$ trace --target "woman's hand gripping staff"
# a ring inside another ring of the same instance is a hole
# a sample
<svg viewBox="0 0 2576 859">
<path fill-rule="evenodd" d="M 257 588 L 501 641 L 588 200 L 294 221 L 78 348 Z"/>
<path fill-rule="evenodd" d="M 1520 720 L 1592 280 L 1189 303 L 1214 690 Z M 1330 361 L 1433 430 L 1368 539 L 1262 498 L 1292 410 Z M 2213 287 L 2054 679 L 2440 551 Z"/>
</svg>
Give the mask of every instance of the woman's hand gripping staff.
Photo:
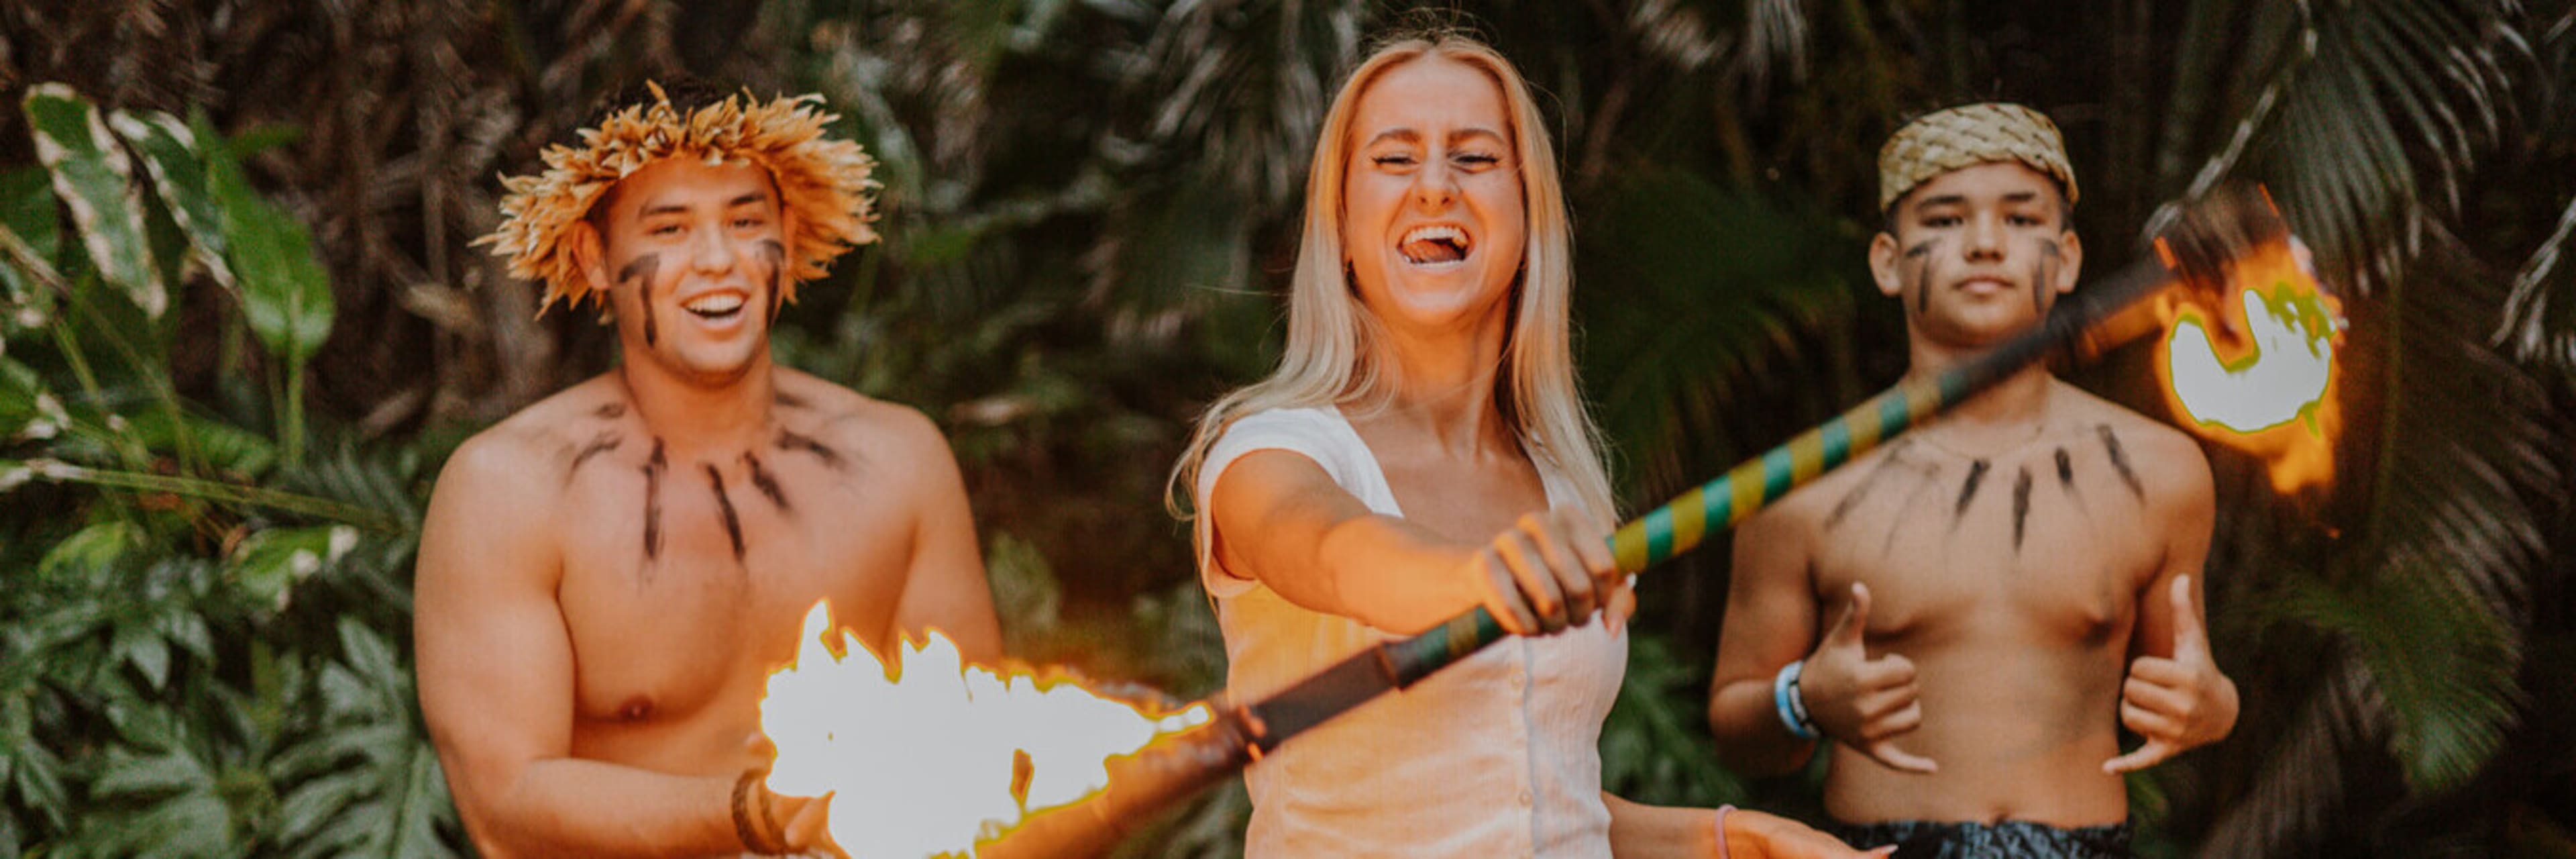
<svg viewBox="0 0 2576 859">
<path fill-rule="evenodd" d="M 1496 536 L 1460 568 L 1461 580 L 1472 592 L 1475 602 L 1487 609 L 1505 630 L 1518 635 L 1549 634 L 1588 622 L 1598 609 L 1614 634 L 1636 606 L 1627 575 L 1619 571 L 1608 546 L 1608 533 L 1598 523 L 1568 507 L 1522 515 L 1512 528 Z"/>
</svg>

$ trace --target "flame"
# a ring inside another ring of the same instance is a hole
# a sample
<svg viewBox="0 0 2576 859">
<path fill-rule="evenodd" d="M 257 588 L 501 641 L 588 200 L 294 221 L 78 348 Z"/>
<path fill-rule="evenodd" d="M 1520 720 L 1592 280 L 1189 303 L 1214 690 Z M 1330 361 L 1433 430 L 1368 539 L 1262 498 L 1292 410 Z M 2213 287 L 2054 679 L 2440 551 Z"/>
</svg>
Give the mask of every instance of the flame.
<svg viewBox="0 0 2576 859">
<path fill-rule="evenodd" d="M 2194 433 L 2263 458 L 2274 490 L 2285 494 L 2332 481 L 2334 436 L 2340 431 L 2341 410 L 2335 356 L 2343 325 L 2339 302 L 2317 284 L 2305 247 L 2290 237 L 2257 247 L 2228 265 L 2222 294 L 2241 303 L 2221 301 L 2214 313 L 2177 289 L 2161 308 L 2167 330 L 2156 365 L 2170 406 L 2188 418 Z"/>
<path fill-rule="evenodd" d="M 906 637 L 890 667 L 846 630 L 831 648 L 829 602 L 819 602 L 806 614 L 797 658 L 770 675 L 761 708 L 761 727 L 778 751 L 766 785 L 777 794 L 808 797 L 832 793 L 828 825 L 832 838 L 855 858 L 971 855 L 977 841 L 997 837 L 1030 813 L 1078 801 L 1107 786 L 1107 761 L 1136 751 L 1161 735 L 1207 723 L 1211 716 L 1204 704 L 1162 716 L 1066 682 L 1042 682 L 1026 670 L 1003 673 L 964 664 L 956 645 L 935 629 L 919 644 Z"/>
</svg>

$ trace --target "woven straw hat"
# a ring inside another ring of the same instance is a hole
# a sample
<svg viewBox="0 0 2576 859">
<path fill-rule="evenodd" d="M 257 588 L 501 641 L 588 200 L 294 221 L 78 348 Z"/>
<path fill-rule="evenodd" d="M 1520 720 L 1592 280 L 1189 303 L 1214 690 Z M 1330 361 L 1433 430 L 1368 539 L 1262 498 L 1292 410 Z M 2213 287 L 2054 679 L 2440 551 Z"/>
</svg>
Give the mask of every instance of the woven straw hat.
<svg viewBox="0 0 2576 859">
<path fill-rule="evenodd" d="M 507 258 L 510 276 L 542 281 L 548 286 L 539 313 L 559 300 L 575 306 L 596 295 L 564 246 L 566 237 L 615 183 L 660 159 L 686 157 L 712 164 L 747 163 L 764 168 L 774 180 L 785 211 L 792 213 L 797 233 L 787 238 L 789 281 L 780 297 L 793 302 L 796 283 L 822 276 L 832 260 L 850 248 L 878 238 L 870 227 L 874 163 L 856 142 L 826 139 L 824 126 L 838 117 L 821 111 L 819 94 L 760 100 L 745 92 L 683 114 L 659 85 L 648 83 L 654 101 L 626 107 L 578 134 L 580 146 L 553 145 L 541 154 L 548 169 L 536 176 L 504 177 L 503 222 L 494 233 L 475 240 Z"/>
<path fill-rule="evenodd" d="M 2018 162 L 2059 181 L 2070 203 L 2078 199 L 2077 184 L 2057 126 L 2042 113 L 2018 104 L 1991 102 L 1959 106 L 1924 115 L 1900 128 L 1882 147 L 1878 159 L 1881 186 L 1880 209 L 1885 210 L 1917 186 L 1951 171 L 1986 163 Z"/>
</svg>

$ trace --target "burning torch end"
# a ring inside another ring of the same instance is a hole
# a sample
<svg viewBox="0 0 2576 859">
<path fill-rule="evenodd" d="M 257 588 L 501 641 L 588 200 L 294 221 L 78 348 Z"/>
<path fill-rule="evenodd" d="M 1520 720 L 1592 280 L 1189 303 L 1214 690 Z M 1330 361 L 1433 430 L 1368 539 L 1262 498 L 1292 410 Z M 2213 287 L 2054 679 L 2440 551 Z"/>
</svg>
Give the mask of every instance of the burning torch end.
<svg viewBox="0 0 2576 859">
<path fill-rule="evenodd" d="M 2165 326 L 2160 302 L 2152 300 L 2139 300 L 2110 311 L 2091 324 L 2079 330 L 2067 348 L 2067 357 L 2071 357 L 2074 363 L 2088 364 L 2117 349 L 2161 332 Z M 2163 288 L 2154 291 L 2161 292 L 2183 288 L 2180 280 L 2167 277 Z M 2150 261 L 2136 264 L 2143 271 L 2155 270 L 2166 274 L 2157 263 Z"/>
<path fill-rule="evenodd" d="M 1105 855 L 1127 837 L 1203 791 L 1236 774 L 1255 760 L 1254 743 L 1260 731 L 1242 708 L 1226 703 L 1221 697 L 1210 702 L 1213 719 L 1196 728 L 1162 737 L 1135 753 L 1108 760 L 1108 786 L 1078 802 L 1033 813 L 998 840 L 977 845 L 976 859 L 1051 859 Z"/>
<path fill-rule="evenodd" d="M 2232 265 L 2265 244 L 2293 242 L 2286 223 L 2266 192 L 2259 186 L 2226 186 L 2183 208 L 2177 226 L 2154 240 L 2152 258 L 2143 259 L 2086 291 L 2097 299 L 2068 317 L 2080 322 L 2066 348 L 2078 362 L 2089 362 L 2111 351 L 2170 328 L 2170 297 L 2178 292 L 2180 300 L 2203 306 L 2216 306 L 2235 291 L 2230 279 Z M 2229 318 L 2211 319 L 2216 336 L 2237 340 L 2250 336 Z"/>
<path fill-rule="evenodd" d="M 2157 255 L 2179 274 L 2180 283 L 2191 295 L 2186 299 L 2208 308 L 2233 299 L 2238 286 L 2232 282 L 2235 264 L 2265 246 L 2293 242 L 2286 221 L 2264 187 L 2232 184 L 2213 192 L 2183 209 L 2178 226 L 2155 241 Z M 2221 319 L 2225 328 L 2217 333 L 2226 338 L 2244 338 L 2248 333 Z"/>
</svg>

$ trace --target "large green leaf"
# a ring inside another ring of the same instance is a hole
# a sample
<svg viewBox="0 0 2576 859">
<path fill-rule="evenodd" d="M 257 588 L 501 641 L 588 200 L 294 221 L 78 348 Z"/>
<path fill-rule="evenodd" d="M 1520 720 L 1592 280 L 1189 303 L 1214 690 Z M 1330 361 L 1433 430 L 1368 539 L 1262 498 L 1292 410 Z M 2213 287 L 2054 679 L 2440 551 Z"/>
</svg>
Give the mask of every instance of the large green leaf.
<svg viewBox="0 0 2576 859">
<path fill-rule="evenodd" d="M 165 113 L 147 112 L 139 115 L 118 110 L 110 115 L 108 124 L 140 154 L 162 201 L 195 250 L 191 256 L 219 283 L 230 288 L 235 281 L 226 257 L 223 216 L 209 186 L 204 161 L 198 154 L 203 138 L 198 130 Z"/>
<path fill-rule="evenodd" d="M 149 316 L 157 319 L 168 307 L 167 291 L 151 251 L 139 189 L 132 183 L 131 161 L 104 124 L 96 108 L 65 85 L 43 84 L 31 88 L 23 104 L 40 159 L 51 172 L 54 190 L 68 206 L 90 258 L 104 280 L 126 292 Z"/>
<path fill-rule="evenodd" d="M 60 205 L 51 188 L 50 174 L 40 166 L 0 172 L 0 222 L 38 262 L 50 264 L 60 250 Z M 0 257 L 0 288 L 5 288 L 5 301 L 19 309 L 0 321 L 0 331 L 42 325 L 44 309 L 51 306 L 52 294 L 37 277 Z M 20 319 L 26 313 L 36 314 L 32 318 Z"/>
<path fill-rule="evenodd" d="M 63 781 L 62 764 L 54 753 L 39 746 L 32 746 L 20 752 L 13 767 L 11 787 L 19 798 L 30 807 L 38 809 L 50 824 L 57 827 L 63 826 L 70 808 L 69 793 Z"/>
<path fill-rule="evenodd" d="M 119 747 L 108 750 L 105 771 L 91 785 L 92 794 L 104 797 L 132 795 L 150 795 L 193 790 L 210 790 L 213 786 L 213 775 L 200 761 L 182 749 L 169 749 L 155 755 L 143 756 Z"/>
<path fill-rule="evenodd" d="M 380 634 L 355 621 L 343 619 L 338 628 L 343 660 L 326 666 L 320 679 L 323 704 L 322 730 L 271 760 L 269 770 L 278 780 L 297 785 L 287 794 L 281 814 L 280 840 L 296 857 L 353 855 L 439 857 L 454 855 L 441 834 L 454 820 L 442 773 L 413 712 L 410 673 Z"/>
<path fill-rule="evenodd" d="M 168 643 L 157 631 L 144 624 L 128 623 L 118 625 L 112 645 L 117 657 L 139 670 L 154 689 L 158 690 L 165 686 L 169 678 L 171 659 Z"/>
<path fill-rule="evenodd" d="M 458 855 L 439 834 L 452 825 L 453 816 L 443 776 L 433 750 L 424 742 L 413 740 L 391 764 L 370 771 L 373 781 L 362 788 L 369 793 L 349 800 L 318 833 L 301 841 L 291 855 L 297 857 L 333 857 L 359 854 L 407 859 L 433 859 Z"/>
<path fill-rule="evenodd" d="M 208 185 L 221 210 L 223 240 L 238 277 L 250 326 L 265 348 L 294 366 L 305 363 L 329 335 L 335 305 L 327 273 L 313 252 L 311 233 L 305 226 L 260 196 L 250 185 L 235 155 L 222 145 L 210 145 L 203 150 L 207 160 Z"/>
<path fill-rule="evenodd" d="M 278 611 L 287 608 L 294 586 L 343 556 L 358 543 L 358 529 L 347 525 L 265 529 L 246 538 L 235 552 L 230 571 L 231 579 L 257 604 L 274 606 Z"/>
<path fill-rule="evenodd" d="M 50 438 L 69 423 L 69 417 L 59 401 L 47 390 L 40 377 L 31 369 L 5 357 L 0 357 L 0 441 L 22 437 L 41 439 Z"/>
<path fill-rule="evenodd" d="M 91 524 L 56 543 L 37 565 L 38 574 L 50 577 L 59 575 L 86 576 L 106 569 L 126 554 L 145 547 L 146 539 L 142 527 L 130 520 L 116 519 Z"/>
<path fill-rule="evenodd" d="M 266 474 L 278 461 L 277 445 L 267 437 L 231 424 L 185 412 L 174 415 L 167 411 L 153 410 L 126 417 L 126 432 L 147 449 L 175 455 L 183 451 L 215 468 L 241 475 L 254 477 Z"/>
<path fill-rule="evenodd" d="M 240 855 L 244 846 L 235 838 L 233 812 L 220 795 L 210 770 L 191 756 L 176 751 L 152 758 L 136 758 L 120 750 L 112 750 L 109 770 L 92 791 L 102 798 L 130 798 L 141 803 L 139 811 L 100 811 L 79 842 L 113 855 L 207 857 Z"/>
<path fill-rule="evenodd" d="M 81 842 L 116 853 L 161 856 L 224 856 L 237 851 L 231 810 L 220 796 L 214 769 L 194 754 L 185 743 L 176 742 L 147 754 L 120 745 L 107 749 L 99 777 L 89 785 L 94 804 Z"/>
<path fill-rule="evenodd" d="M 290 843 L 302 842 L 319 832 L 345 809 L 364 799 L 370 784 L 367 773 L 360 771 L 333 772 L 307 781 L 287 795 L 282 806 L 278 834 L 280 840 Z"/>
</svg>

